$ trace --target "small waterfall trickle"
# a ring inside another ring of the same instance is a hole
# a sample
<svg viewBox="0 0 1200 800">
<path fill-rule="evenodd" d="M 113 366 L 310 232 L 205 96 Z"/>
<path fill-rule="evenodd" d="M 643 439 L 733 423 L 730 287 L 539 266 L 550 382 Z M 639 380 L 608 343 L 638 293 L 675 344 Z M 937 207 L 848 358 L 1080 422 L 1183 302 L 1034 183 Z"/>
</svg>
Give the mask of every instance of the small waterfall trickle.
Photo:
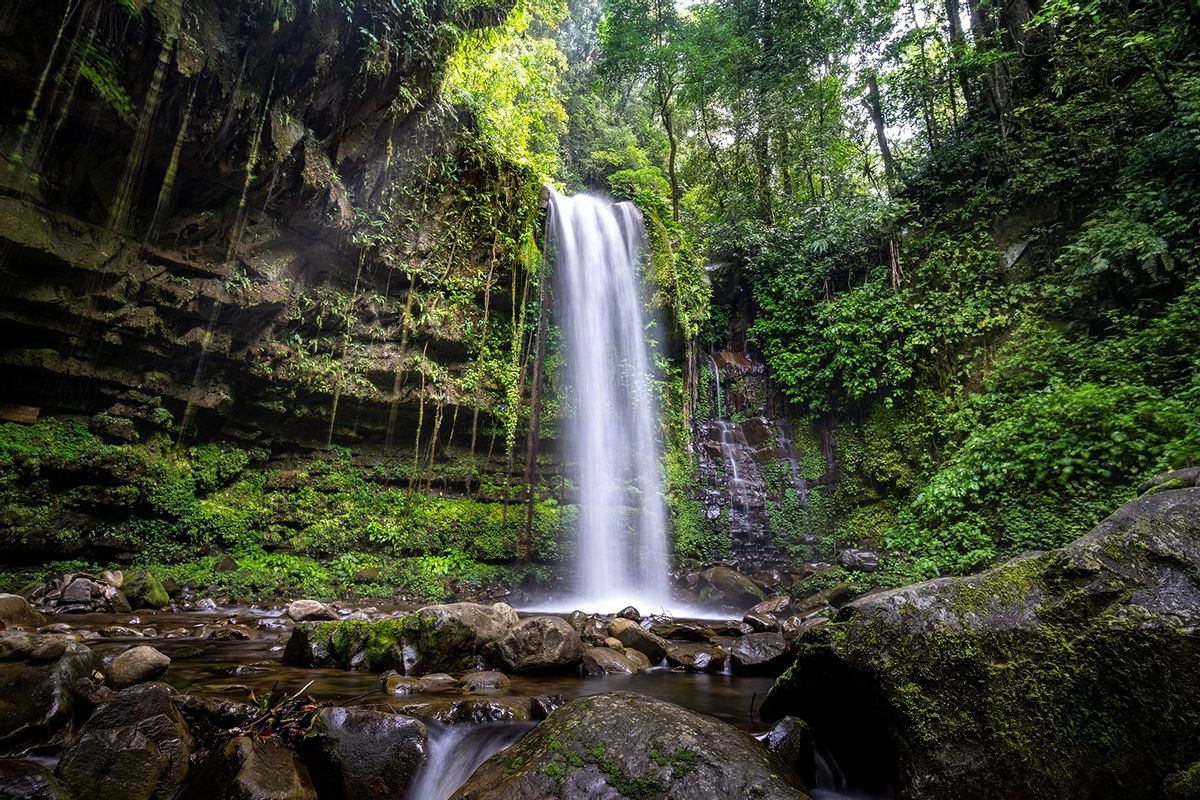
<svg viewBox="0 0 1200 800">
<path fill-rule="evenodd" d="M 479 725 L 444 725 L 428 721 L 429 741 L 427 758 L 418 769 L 407 795 L 410 800 L 447 800 L 461 787 L 481 764 L 496 753 L 514 744 L 533 727 L 533 723 L 507 722 L 486 723 Z"/>
<path fill-rule="evenodd" d="M 552 193 L 549 243 L 555 258 L 558 294 L 569 354 L 568 367 L 573 415 L 570 439 L 580 495 L 577 589 L 583 603 L 607 606 L 638 602 L 651 608 L 665 604 L 668 597 L 667 525 L 661 489 L 658 410 L 651 389 L 652 373 L 639 271 L 644 232 L 641 217 L 633 205 L 585 195 L 568 197 Z"/>
<path fill-rule="evenodd" d="M 710 354 L 709 360 L 712 370 L 714 381 L 714 385 L 716 404 L 716 419 L 719 421 L 724 419 L 724 411 L 722 403 L 722 397 L 721 374 L 715 359 Z"/>
</svg>

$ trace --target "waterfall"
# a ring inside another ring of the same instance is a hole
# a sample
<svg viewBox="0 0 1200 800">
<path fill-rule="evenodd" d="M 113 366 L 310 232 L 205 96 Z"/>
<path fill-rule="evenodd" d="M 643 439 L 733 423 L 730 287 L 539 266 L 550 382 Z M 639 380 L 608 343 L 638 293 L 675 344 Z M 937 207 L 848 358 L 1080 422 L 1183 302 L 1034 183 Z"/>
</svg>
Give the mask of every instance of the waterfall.
<svg viewBox="0 0 1200 800">
<path fill-rule="evenodd" d="M 567 367 L 572 414 L 568 445 L 577 473 L 579 500 L 577 591 L 580 602 L 598 606 L 640 602 L 652 610 L 668 601 L 666 520 L 661 488 L 657 410 L 650 384 L 652 374 L 638 269 L 643 241 L 642 219 L 635 206 L 586 195 L 568 197 L 552 194 L 549 244 L 555 258 L 557 292 L 568 352 Z"/>
</svg>

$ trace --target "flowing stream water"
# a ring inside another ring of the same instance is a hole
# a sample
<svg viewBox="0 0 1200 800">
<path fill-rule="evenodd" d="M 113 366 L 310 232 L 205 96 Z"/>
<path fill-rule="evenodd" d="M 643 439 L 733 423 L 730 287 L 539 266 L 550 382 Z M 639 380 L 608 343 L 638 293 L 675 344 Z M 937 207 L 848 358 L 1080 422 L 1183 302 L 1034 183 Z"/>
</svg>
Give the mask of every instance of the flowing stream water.
<svg viewBox="0 0 1200 800">
<path fill-rule="evenodd" d="M 549 245 L 554 257 L 557 293 L 567 348 L 572 418 L 569 441 L 580 497 L 578 553 L 575 603 L 597 609 L 631 604 L 653 611 L 669 604 L 665 509 L 661 489 L 658 411 L 651 389 L 652 365 L 646 334 L 643 293 L 639 273 L 644 235 L 641 215 L 633 205 L 588 195 L 569 197 L 552 193 Z"/>
</svg>

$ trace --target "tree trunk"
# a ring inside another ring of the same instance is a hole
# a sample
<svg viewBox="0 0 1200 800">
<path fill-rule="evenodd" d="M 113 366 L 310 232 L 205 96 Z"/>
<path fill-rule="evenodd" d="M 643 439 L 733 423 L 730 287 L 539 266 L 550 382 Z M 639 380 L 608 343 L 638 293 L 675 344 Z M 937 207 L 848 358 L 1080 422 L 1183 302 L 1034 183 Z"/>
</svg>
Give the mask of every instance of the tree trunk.
<svg viewBox="0 0 1200 800">
<path fill-rule="evenodd" d="M 865 103 L 872 122 L 884 167 L 886 182 L 890 187 L 894 178 L 895 168 L 894 158 L 886 136 L 886 125 L 876 75 L 870 74 L 867 79 L 867 87 L 868 91 Z"/>
<path fill-rule="evenodd" d="M 527 506 L 525 523 L 522 530 L 518 548 L 518 556 L 521 561 L 529 561 L 532 556 L 532 533 L 536 496 L 535 488 L 536 472 L 536 463 L 540 430 L 541 394 L 542 375 L 545 352 L 545 333 L 548 322 L 548 307 L 550 303 L 550 291 L 544 271 L 540 282 L 542 286 L 536 336 L 535 355 L 531 379 L 530 422 L 527 440 L 524 480 Z"/>
<path fill-rule="evenodd" d="M 966 105 L 968 114 L 975 109 L 976 100 L 968 70 L 962 64 L 967 48 L 965 33 L 962 26 L 960 0 L 945 0 L 945 6 L 949 27 L 951 46 L 953 57 L 953 68 Z"/>
</svg>

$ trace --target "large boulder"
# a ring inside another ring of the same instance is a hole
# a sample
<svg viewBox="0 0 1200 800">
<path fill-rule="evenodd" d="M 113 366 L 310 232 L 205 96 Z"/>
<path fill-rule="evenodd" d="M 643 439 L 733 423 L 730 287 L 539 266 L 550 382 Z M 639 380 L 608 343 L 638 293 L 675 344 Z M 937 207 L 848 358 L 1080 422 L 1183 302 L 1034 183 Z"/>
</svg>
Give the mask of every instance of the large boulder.
<svg viewBox="0 0 1200 800">
<path fill-rule="evenodd" d="M 792 712 L 810 725 L 814 736 L 841 756 L 843 768 L 897 786 L 900 797 L 945 798 L 1162 798 L 1165 777 L 1200 760 L 1200 567 L 1200 488 L 1161 491 L 1123 506 L 1084 537 L 1062 549 L 1024 556 L 977 576 L 941 579 L 865 597 L 844 606 L 833 623 L 801 633 L 797 661 L 772 689 L 760 712 L 768 719 Z"/>
<path fill-rule="evenodd" d="M 322 709 L 316 714 L 302 750 L 306 762 L 311 768 L 317 790 L 323 800 L 402 800 L 406 795 L 415 772 L 426 756 L 428 732 L 424 723 L 411 717 L 362 707 L 330 707 Z"/>
<path fill-rule="evenodd" d="M 560 708 L 521 741 L 485 762 L 453 797 L 457 800 L 537 800 L 552 798 L 567 800 L 611 800 L 622 797 L 710 800 L 714 798 L 759 798 L 763 800 L 797 800 L 808 797 L 795 774 L 752 737 L 722 722 L 660 700 L 626 691 L 580 698 Z"/>
<path fill-rule="evenodd" d="M 700 595 L 702 601 L 716 603 L 723 603 L 743 607 L 750 607 L 767 599 L 765 592 L 748 577 L 731 568 L 723 566 L 714 566 L 700 573 L 702 583 Z"/>
<path fill-rule="evenodd" d="M 576 665 L 582 657 L 582 645 L 579 634 L 562 618 L 551 616 L 540 616 L 526 619 L 520 622 L 499 639 L 489 644 L 485 652 L 510 672 L 531 672 L 568 669 Z"/>
<path fill-rule="evenodd" d="M 638 672 L 640 668 L 639 664 L 622 653 L 607 647 L 584 647 L 581 663 L 581 669 L 584 675 L 595 676 L 610 674 L 630 674 Z"/>
<path fill-rule="evenodd" d="M 166 672 L 172 660 L 154 647 L 139 645 L 131 648 L 115 657 L 107 669 L 109 680 L 115 688 L 119 689 L 159 678 Z"/>
<path fill-rule="evenodd" d="M 295 753 L 274 741 L 252 739 L 246 736 L 240 736 L 229 740 L 208 759 L 178 800 L 318 800 L 310 775 Z"/>
<path fill-rule="evenodd" d="M 65 748 L 56 773 L 73 794 L 93 800 L 165 800 L 174 796 L 187 773 L 192 740 L 183 718 L 172 701 L 172 688 L 160 683 L 147 683 L 124 690 L 108 703 L 98 709 Z"/>
<path fill-rule="evenodd" d="M 46 618 L 29 604 L 24 597 L 12 594 L 0 593 L 0 628 L 21 626 L 26 627 L 32 627 L 46 624 Z"/>
<path fill-rule="evenodd" d="M 0 635 L 0 754 L 18 754 L 31 746 L 58 742 L 70 734 L 73 728 L 73 686 L 78 679 L 90 676 L 101 668 L 101 661 L 89 648 L 65 637 L 32 634 L 16 631 L 2 631 Z"/>
<path fill-rule="evenodd" d="M 307 667 L 367 668 L 378 671 L 393 669 L 400 673 L 420 675 L 438 672 L 461 672 L 474 668 L 484 645 L 501 637 L 518 622 L 514 609 L 500 602 L 491 606 L 470 603 L 428 606 L 404 617 L 373 620 L 352 619 L 333 622 L 309 622 L 297 624 L 285 648 L 284 663 Z"/>
</svg>

